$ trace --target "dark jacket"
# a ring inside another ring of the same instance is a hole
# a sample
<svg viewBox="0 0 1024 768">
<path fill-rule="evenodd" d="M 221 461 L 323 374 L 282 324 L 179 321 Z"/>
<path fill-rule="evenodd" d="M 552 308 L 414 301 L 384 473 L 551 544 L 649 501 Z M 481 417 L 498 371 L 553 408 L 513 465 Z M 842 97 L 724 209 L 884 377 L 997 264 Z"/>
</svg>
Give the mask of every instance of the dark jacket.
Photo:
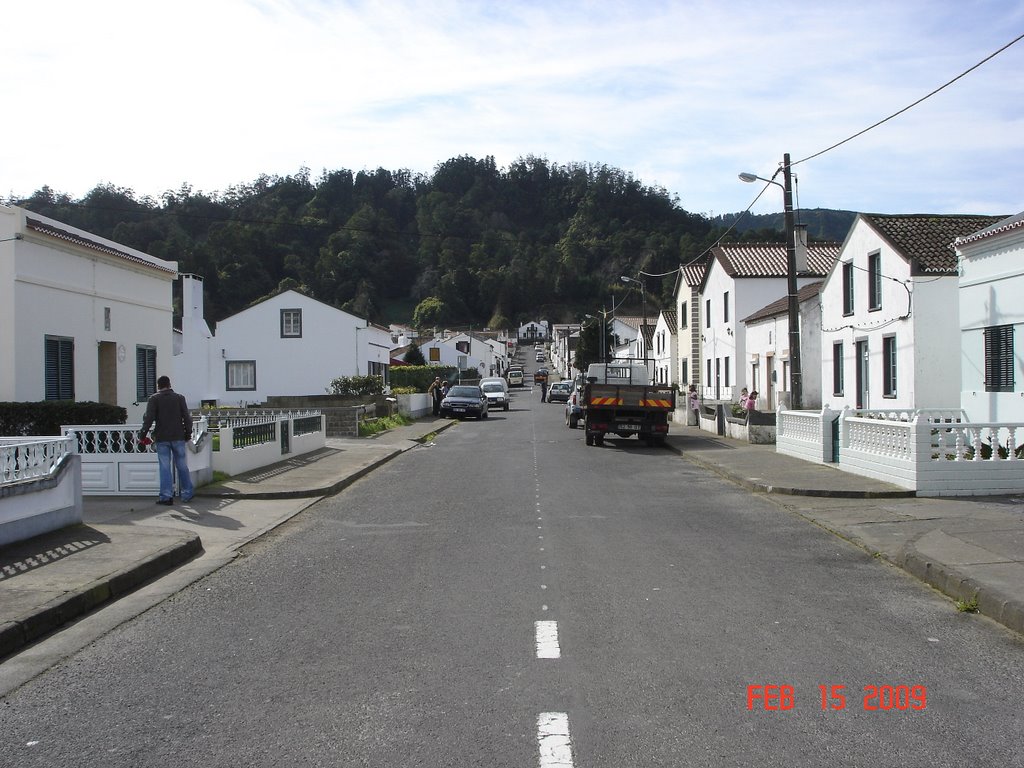
<svg viewBox="0 0 1024 768">
<path fill-rule="evenodd" d="M 165 442 L 190 439 L 192 431 L 192 419 L 185 398 L 171 389 L 159 390 L 149 398 L 140 437 L 146 436 L 155 420 L 156 426 L 153 433 L 153 439 L 157 442 Z"/>
</svg>

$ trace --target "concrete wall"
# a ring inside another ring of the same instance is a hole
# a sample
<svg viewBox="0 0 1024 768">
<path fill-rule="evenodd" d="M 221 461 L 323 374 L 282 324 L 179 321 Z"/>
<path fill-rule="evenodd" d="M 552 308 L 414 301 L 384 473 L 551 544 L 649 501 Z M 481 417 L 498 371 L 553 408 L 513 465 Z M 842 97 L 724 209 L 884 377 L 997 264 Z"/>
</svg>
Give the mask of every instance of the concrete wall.
<svg viewBox="0 0 1024 768">
<path fill-rule="evenodd" d="M 0 486 L 0 546 L 24 540 L 71 525 L 81 523 L 83 518 L 83 503 L 81 469 L 81 457 L 72 453 L 64 459 L 54 477 L 10 485 Z"/>
</svg>

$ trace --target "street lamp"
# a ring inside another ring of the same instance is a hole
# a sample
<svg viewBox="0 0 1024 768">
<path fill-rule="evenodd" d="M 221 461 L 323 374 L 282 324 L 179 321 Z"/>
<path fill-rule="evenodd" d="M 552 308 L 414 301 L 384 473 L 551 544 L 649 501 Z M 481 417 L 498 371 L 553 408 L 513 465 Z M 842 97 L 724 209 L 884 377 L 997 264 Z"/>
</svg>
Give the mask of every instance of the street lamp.
<svg viewBox="0 0 1024 768">
<path fill-rule="evenodd" d="M 642 302 L 642 322 L 640 330 L 640 340 L 643 344 L 644 352 L 644 363 L 646 369 L 647 367 L 647 352 L 648 352 L 646 340 L 644 336 L 644 329 L 647 325 L 646 320 L 646 293 L 644 284 L 642 280 L 626 276 L 620 276 L 623 282 L 634 283 L 640 286 Z"/>
<path fill-rule="evenodd" d="M 800 410 L 802 403 L 802 373 L 800 347 L 799 314 L 797 279 L 796 240 L 793 206 L 790 154 L 785 152 L 782 166 L 779 170 L 783 172 L 784 178 L 783 185 L 773 179 L 779 172 L 774 174 L 771 180 L 746 172 L 739 174 L 739 179 L 750 184 L 758 180 L 781 187 L 784 194 L 784 223 L 786 235 L 789 345 L 791 388 L 791 409 Z"/>
</svg>

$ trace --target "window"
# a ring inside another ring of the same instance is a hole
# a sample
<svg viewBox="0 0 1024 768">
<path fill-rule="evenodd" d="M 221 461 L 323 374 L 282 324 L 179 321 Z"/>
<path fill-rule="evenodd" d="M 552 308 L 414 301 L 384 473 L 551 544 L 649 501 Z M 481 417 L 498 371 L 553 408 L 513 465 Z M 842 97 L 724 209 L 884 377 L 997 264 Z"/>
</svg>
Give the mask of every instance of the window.
<svg viewBox="0 0 1024 768">
<path fill-rule="evenodd" d="M 854 291 L 853 272 L 854 268 L 852 262 L 842 264 L 843 312 L 844 316 L 852 315 L 854 311 Z"/>
<path fill-rule="evenodd" d="M 843 395 L 844 389 L 843 348 L 843 342 L 833 344 L 833 394 L 839 396 Z"/>
<path fill-rule="evenodd" d="M 723 297 L 723 321 L 727 323 L 729 322 L 729 292 L 725 291 Z"/>
<path fill-rule="evenodd" d="M 235 390 L 247 390 L 251 391 L 256 389 L 256 361 L 252 360 L 248 361 L 227 361 L 226 366 L 226 389 L 230 391 Z"/>
<path fill-rule="evenodd" d="M 706 327 L 709 328 L 711 327 L 711 300 L 707 298 L 706 303 Z"/>
<path fill-rule="evenodd" d="M 869 310 L 876 310 L 881 309 L 881 258 L 879 253 L 873 253 L 868 255 L 868 298 Z"/>
<path fill-rule="evenodd" d="M 1014 390 L 1014 368 L 1013 361 L 1014 341 L 1013 336 L 1014 326 L 1010 325 L 988 327 L 984 329 L 984 349 L 985 361 L 984 366 L 985 390 L 996 392 Z"/>
<path fill-rule="evenodd" d="M 681 383 L 686 384 L 690 383 L 688 375 L 688 360 L 684 358 L 680 360 L 680 379 Z"/>
<path fill-rule="evenodd" d="M 706 364 L 707 372 L 706 381 L 709 387 L 712 380 L 712 362 L 709 357 Z"/>
<path fill-rule="evenodd" d="M 137 382 L 136 401 L 141 402 L 147 399 L 156 392 L 156 348 L 149 346 L 136 346 L 136 376 Z"/>
<path fill-rule="evenodd" d="M 885 336 L 883 340 L 883 397 L 890 398 L 896 397 L 897 391 L 897 357 L 896 336 Z"/>
<path fill-rule="evenodd" d="M 687 306 L 687 302 L 682 302 L 680 306 L 678 322 L 679 322 L 679 329 L 683 329 L 688 327 Z"/>
<path fill-rule="evenodd" d="M 724 386 L 727 387 L 731 386 L 730 381 L 730 357 L 725 355 L 724 360 Z"/>
<path fill-rule="evenodd" d="M 111 307 L 104 307 L 104 331 L 111 331 Z"/>
<path fill-rule="evenodd" d="M 370 361 L 368 364 L 368 375 L 373 376 L 380 376 L 385 386 L 389 384 L 389 365 L 385 363 Z"/>
<path fill-rule="evenodd" d="M 45 393 L 43 397 L 47 400 L 73 400 L 75 396 L 74 387 L 74 339 L 65 337 L 45 336 L 44 343 Z"/>
<path fill-rule="evenodd" d="M 782 387 L 783 391 L 790 392 L 790 364 L 788 360 L 784 360 L 783 363 L 783 376 Z"/>
<path fill-rule="evenodd" d="M 302 309 L 283 309 L 280 311 L 281 333 L 281 338 L 302 338 Z"/>
</svg>

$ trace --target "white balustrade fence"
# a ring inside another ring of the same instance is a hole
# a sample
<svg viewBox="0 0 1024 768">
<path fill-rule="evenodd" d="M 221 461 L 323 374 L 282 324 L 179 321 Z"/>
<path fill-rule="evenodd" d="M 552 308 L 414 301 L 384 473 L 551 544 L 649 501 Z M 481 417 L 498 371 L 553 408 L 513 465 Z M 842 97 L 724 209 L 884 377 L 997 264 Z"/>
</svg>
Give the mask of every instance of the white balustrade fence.
<svg viewBox="0 0 1024 768">
<path fill-rule="evenodd" d="M 66 437 L 31 437 L 0 438 L 0 485 L 6 485 L 44 477 L 52 476 L 66 456 L 74 452 L 74 441 Z"/>
<path fill-rule="evenodd" d="M 27 436 L 23 437 L 0 438 L 0 546 L 28 539 L 44 533 L 82 522 L 82 504 L 80 458 L 76 453 L 74 440 L 66 437 Z"/>
<path fill-rule="evenodd" d="M 845 410 L 838 415 L 825 408 L 820 413 L 784 411 L 779 412 L 778 451 L 811 461 L 836 461 L 839 469 L 889 482 L 924 496 L 945 495 L 998 495 L 1024 492 L 1024 424 L 1004 423 L 971 423 L 961 409 Z M 829 425 L 838 417 L 839 439 L 835 440 Z"/>
</svg>

